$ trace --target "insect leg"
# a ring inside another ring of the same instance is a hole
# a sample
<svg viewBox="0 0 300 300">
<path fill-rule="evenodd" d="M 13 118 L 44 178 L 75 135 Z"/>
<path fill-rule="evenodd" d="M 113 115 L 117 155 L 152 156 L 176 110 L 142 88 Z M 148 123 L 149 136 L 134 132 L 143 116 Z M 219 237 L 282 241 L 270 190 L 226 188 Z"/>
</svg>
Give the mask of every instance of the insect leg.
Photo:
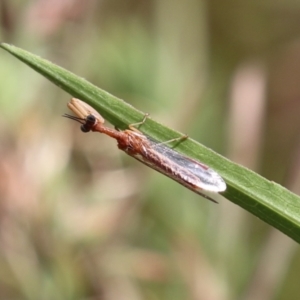
<svg viewBox="0 0 300 300">
<path fill-rule="evenodd" d="M 149 116 L 149 113 L 146 113 L 144 116 L 143 120 L 140 122 L 135 123 L 131 124 L 128 126 L 130 130 L 138 132 L 141 132 L 135 127 L 137 127 L 144 124 L 146 120 Z M 157 145 L 166 144 L 171 143 L 177 141 L 179 143 L 187 139 L 188 137 L 189 136 L 185 134 L 180 137 L 175 138 L 162 142 L 157 143 Z M 116 129 L 118 130 L 117 127 Z"/>
<path fill-rule="evenodd" d="M 218 202 L 207 195 L 204 194 L 197 191 L 197 193 L 206 199 L 207 199 L 213 202 L 218 204 Z"/>
<path fill-rule="evenodd" d="M 139 130 L 135 127 L 137 127 L 145 123 L 146 119 L 150 116 L 149 115 L 147 112 L 144 116 L 142 121 L 135 123 L 131 124 L 128 126 L 130 130 L 139 132 Z"/>
<path fill-rule="evenodd" d="M 180 137 L 175 138 L 162 142 L 157 143 L 155 146 L 158 145 L 172 143 L 176 141 L 177 142 L 175 146 L 180 143 L 186 140 L 187 138 L 188 140 L 188 135 L 184 134 L 186 135 L 183 135 Z"/>
</svg>

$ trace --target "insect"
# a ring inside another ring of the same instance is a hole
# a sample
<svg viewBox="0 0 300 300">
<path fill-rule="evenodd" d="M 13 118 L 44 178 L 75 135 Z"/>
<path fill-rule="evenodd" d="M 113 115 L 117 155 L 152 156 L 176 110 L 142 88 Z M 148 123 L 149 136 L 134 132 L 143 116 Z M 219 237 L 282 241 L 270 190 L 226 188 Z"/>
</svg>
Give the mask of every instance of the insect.
<svg viewBox="0 0 300 300">
<path fill-rule="evenodd" d="M 226 184 L 219 174 L 207 166 L 193 159 L 189 158 L 166 146 L 166 142 L 162 143 L 159 142 L 143 134 L 135 127 L 144 123 L 148 116 L 147 114 L 142 121 L 138 123 L 130 125 L 128 130 L 120 131 L 104 126 L 104 120 L 100 114 L 86 103 L 78 99 L 72 98 L 68 104 L 69 109 L 74 112 L 76 116 L 65 114 L 63 116 L 81 123 L 81 131 L 86 132 L 93 131 L 103 133 L 117 140 L 118 148 L 122 150 L 139 161 L 178 182 L 184 186 L 207 199 L 217 203 L 214 199 L 203 193 L 203 191 L 216 192 L 216 193 L 226 191 Z M 174 139 L 167 142 L 174 141 L 178 139 Z M 186 136 L 179 139 L 186 139 Z"/>
</svg>

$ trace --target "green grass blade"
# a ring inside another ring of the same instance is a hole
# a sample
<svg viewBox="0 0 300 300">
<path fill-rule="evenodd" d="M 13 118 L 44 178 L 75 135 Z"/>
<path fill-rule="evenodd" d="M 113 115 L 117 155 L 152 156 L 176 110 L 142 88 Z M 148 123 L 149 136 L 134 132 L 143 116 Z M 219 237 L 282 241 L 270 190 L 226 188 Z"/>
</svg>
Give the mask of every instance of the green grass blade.
<svg viewBox="0 0 300 300">
<path fill-rule="evenodd" d="M 204 162 L 221 174 L 226 181 L 228 186 L 227 190 L 223 194 L 225 197 L 281 231 L 296 241 L 300 243 L 300 198 L 283 187 L 273 182 L 269 181 L 255 173 L 230 161 L 191 139 L 188 139 L 180 144 L 176 149 L 180 152 L 188 156 Z M 1 47 L 25 63 L 73 96 L 81 99 L 92 106 L 107 120 L 114 125 L 122 129 L 127 128 L 128 124 L 136 123 L 142 119 L 144 114 L 123 101 L 97 87 L 85 80 L 60 67 L 55 65 L 50 62 L 28 52 L 13 46 L 6 44 L 0 44 Z M 180 136 L 181 134 L 156 122 L 151 119 L 147 119 L 146 123 L 141 127 L 141 131 L 150 136 L 160 141 L 165 141 L 172 138 Z"/>
</svg>

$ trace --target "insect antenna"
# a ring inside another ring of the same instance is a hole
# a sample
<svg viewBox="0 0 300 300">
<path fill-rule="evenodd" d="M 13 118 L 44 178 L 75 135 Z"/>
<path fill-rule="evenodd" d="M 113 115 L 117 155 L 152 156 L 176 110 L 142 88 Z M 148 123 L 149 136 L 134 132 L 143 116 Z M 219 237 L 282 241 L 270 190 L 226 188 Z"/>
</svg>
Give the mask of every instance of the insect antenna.
<svg viewBox="0 0 300 300">
<path fill-rule="evenodd" d="M 62 115 L 62 116 L 78 122 L 79 122 L 79 123 L 84 125 L 86 123 L 86 119 L 81 118 L 67 114 L 66 114 Z"/>
</svg>

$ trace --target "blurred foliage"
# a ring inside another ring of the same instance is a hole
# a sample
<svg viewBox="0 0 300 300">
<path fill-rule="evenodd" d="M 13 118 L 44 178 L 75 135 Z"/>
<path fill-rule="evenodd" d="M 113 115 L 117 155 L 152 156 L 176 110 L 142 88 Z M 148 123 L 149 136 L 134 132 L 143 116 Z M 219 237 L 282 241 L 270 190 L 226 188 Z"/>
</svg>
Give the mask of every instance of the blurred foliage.
<svg viewBox="0 0 300 300">
<path fill-rule="evenodd" d="M 277 299 L 299 299 L 298 271 L 300 258 L 296 243 L 222 198 L 219 205 L 214 205 L 126 156 L 116 148 L 115 143 L 105 136 L 81 133 L 77 125 L 59 117 L 66 111 L 67 95 L 40 76 L 5 53 L 0 51 L 0 107 L 1 111 L 0 128 L 0 299 Z M 300 58 L 299 1 L 205 1 L 138 1 L 54 0 L 18 1 L 1 0 L 1 40 L 21 47 L 55 62 L 152 115 L 155 119 L 187 133 L 213 149 L 279 183 L 299 194 Z"/>
</svg>

